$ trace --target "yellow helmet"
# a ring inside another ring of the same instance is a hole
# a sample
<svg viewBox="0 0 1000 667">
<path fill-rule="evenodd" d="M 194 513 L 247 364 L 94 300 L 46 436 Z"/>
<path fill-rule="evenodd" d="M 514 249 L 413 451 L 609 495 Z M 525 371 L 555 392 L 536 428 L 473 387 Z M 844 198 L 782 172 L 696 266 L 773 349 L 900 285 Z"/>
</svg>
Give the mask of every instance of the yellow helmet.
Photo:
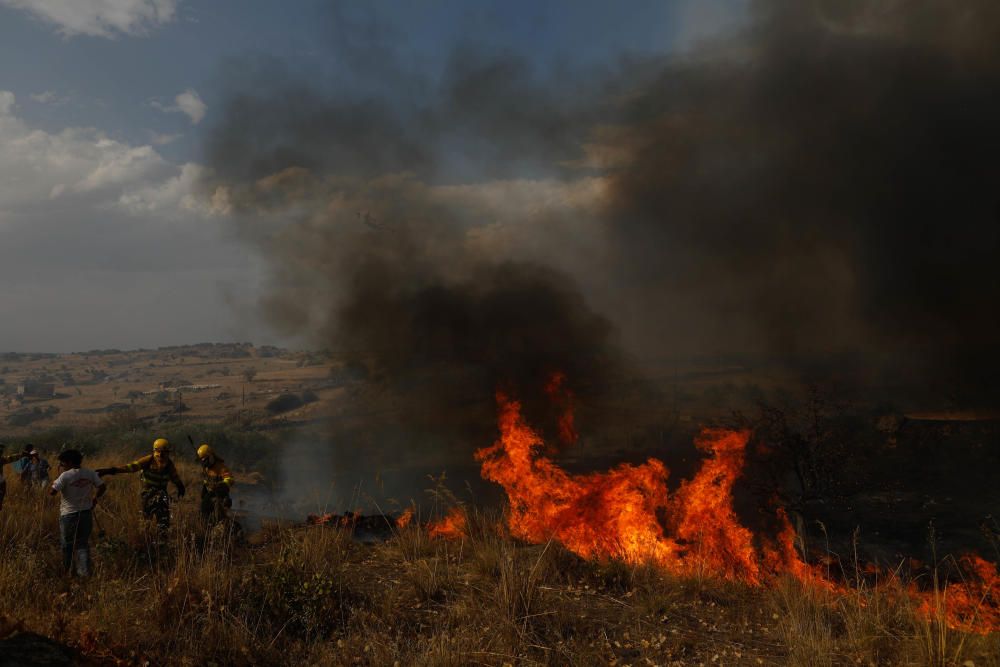
<svg viewBox="0 0 1000 667">
<path fill-rule="evenodd" d="M 153 443 L 153 452 L 170 452 L 170 445 L 168 441 L 164 438 L 157 438 Z"/>
<path fill-rule="evenodd" d="M 197 451 L 197 458 L 202 459 L 212 456 L 214 456 L 214 452 L 208 444 L 204 443 L 200 445 Z"/>
</svg>

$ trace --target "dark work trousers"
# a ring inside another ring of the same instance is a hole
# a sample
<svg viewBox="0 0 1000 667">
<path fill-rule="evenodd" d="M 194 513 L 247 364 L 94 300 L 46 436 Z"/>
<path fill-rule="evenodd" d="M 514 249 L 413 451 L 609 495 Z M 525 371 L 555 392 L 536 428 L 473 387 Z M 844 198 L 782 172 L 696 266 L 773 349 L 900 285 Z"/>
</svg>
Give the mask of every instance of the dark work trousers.
<svg viewBox="0 0 1000 667">
<path fill-rule="evenodd" d="M 64 569 L 71 571 L 74 555 L 76 556 L 76 573 L 83 578 L 89 575 L 89 539 L 92 531 L 93 519 L 91 510 L 84 510 L 60 516 L 60 538 L 63 554 Z"/>
<path fill-rule="evenodd" d="M 146 518 L 155 517 L 157 526 L 162 536 L 165 536 L 169 528 L 170 522 L 170 500 L 166 488 L 147 487 L 143 489 L 141 493 L 143 514 Z"/>
</svg>

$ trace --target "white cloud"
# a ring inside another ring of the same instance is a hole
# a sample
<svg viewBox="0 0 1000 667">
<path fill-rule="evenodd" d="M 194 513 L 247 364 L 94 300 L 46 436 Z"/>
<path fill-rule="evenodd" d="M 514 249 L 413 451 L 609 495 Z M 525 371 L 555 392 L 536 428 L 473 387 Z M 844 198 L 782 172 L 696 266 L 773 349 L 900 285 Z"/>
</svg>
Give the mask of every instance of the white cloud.
<svg viewBox="0 0 1000 667">
<path fill-rule="evenodd" d="M 168 23 L 175 18 L 178 0 L 0 0 L 0 4 L 24 11 L 41 20 L 55 26 L 60 33 L 67 36 L 84 35 L 112 38 L 119 34 L 137 35 L 146 33 L 150 29 Z"/>
<path fill-rule="evenodd" d="M 72 100 L 72 95 L 63 95 L 51 90 L 47 90 L 41 92 L 29 94 L 29 97 L 34 103 L 51 106 L 64 106 Z"/>
<path fill-rule="evenodd" d="M 164 159 L 149 142 L 129 143 L 92 128 L 67 128 L 49 132 L 32 126 L 12 93 L 0 90 L 0 282 L 0 309 L 10 325 L 0 329 L 0 349 L 58 350 L 168 345 L 186 341 L 229 339 L 237 326 L 219 284 L 235 289 L 242 304 L 254 298 L 240 286 L 250 285 L 245 249 L 226 238 L 222 224 L 205 224 L 211 201 L 198 197 L 202 168 L 195 164 L 175 165 Z M 172 316 L 153 328 L 147 325 L 168 310 Z M 74 322 L 74 327 L 58 326 L 68 318 Z"/>
<path fill-rule="evenodd" d="M 188 116 L 193 124 L 198 124 L 204 117 L 207 109 L 207 105 L 202 100 L 196 91 L 192 89 L 188 89 L 174 97 L 175 105 L 165 105 L 158 101 L 154 101 L 150 102 L 151 106 L 167 113 L 182 113 Z"/>
<path fill-rule="evenodd" d="M 72 187 L 75 192 L 87 192 L 115 185 L 123 185 L 143 179 L 158 167 L 167 165 L 151 146 L 146 145 L 133 147 L 98 135 L 93 144 L 85 146 L 92 163 L 90 171 Z"/>
<path fill-rule="evenodd" d="M 41 104 L 47 104 L 60 101 L 61 98 L 53 91 L 44 91 L 40 93 L 29 94 L 30 99 Z"/>
<path fill-rule="evenodd" d="M 12 92 L 0 90 L 0 117 L 9 115 L 13 110 L 16 100 L 15 96 Z"/>
<path fill-rule="evenodd" d="M 15 209 L 26 207 L 52 198 L 89 193 L 117 198 L 122 189 L 150 179 L 160 178 L 171 166 L 149 145 L 134 146 L 111 138 L 94 128 L 68 128 L 55 133 L 34 129 L 14 113 L 16 99 L 12 92 L 0 91 L 0 144 L 5 147 L 0 153 L 0 208 Z"/>
<path fill-rule="evenodd" d="M 181 134 L 159 133 L 151 130 L 149 133 L 151 144 L 159 146 L 166 145 L 172 143 L 181 137 Z"/>
<path fill-rule="evenodd" d="M 194 163 L 186 163 L 180 169 L 178 174 L 163 181 L 128 190 L 121 195 L 118 201 L 119 207 L 134 215 L 151 214 L 160 214 L 169 217 L 211 214 L 217 212 L 212 207 L 210 202 L 198 196 L 197 185 L 204 173 L 204 167 Z"/>
<path fill-rule="evenodd" d="M 176 103 L 181 112 L 185 113 L 191 120 L 195 124 L 199 123 L 203 118 L 206 112 L 207 107 L 195 90 L 188 89 L 175 98 Z"/>
</svg>

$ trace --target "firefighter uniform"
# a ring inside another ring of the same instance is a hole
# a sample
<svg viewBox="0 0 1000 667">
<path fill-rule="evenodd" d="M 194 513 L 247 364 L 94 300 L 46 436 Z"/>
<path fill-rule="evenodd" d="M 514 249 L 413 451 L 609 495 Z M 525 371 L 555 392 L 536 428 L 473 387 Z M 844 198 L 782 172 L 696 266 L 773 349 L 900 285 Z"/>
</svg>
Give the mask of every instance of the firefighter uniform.
<svg viewBox="0 0 1000 667">
<path fill-rule="evenodd" d="M 157 439 L 154 443 L 154 452 L 123 466 L 97 470 L 100 475 L 110 474 L 140 472 L 142 507 L 142 512 L 146 518 L 155 518 L 157 525 L 161 532 L 167 532 L 170 522 L 168 483 L 175 484 L 179 498 L 185 494 L 185 487 L 178 474 L 174 463 L 169 457 L 169 443 L 163 439 Z"/>
<path fill-rule="evenodd" d="M 230 491 L 234 483 L 233 477 L 222 459 L 217 456 L 209 445 L 203 443 L 197 453 L 203 468 L 203 480 L 200 509 L 203 520 L 208 524 L 214 524 L 226 518 L 227 510 L 232 504 L 230 496 Z"/>
</svg>

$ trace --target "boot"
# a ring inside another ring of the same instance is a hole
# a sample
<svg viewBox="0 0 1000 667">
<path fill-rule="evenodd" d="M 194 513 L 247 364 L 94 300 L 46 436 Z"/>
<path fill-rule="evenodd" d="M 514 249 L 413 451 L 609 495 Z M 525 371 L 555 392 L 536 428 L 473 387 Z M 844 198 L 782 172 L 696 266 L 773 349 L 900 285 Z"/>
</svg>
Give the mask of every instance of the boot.
<svg viewBox="0 0 1000 667">
<path fill-rule="evenodd" d="M 76 549 L 76 570 L 79 577 L 84 578 L 89 577 L 89 548 Z"/>
</svg>

